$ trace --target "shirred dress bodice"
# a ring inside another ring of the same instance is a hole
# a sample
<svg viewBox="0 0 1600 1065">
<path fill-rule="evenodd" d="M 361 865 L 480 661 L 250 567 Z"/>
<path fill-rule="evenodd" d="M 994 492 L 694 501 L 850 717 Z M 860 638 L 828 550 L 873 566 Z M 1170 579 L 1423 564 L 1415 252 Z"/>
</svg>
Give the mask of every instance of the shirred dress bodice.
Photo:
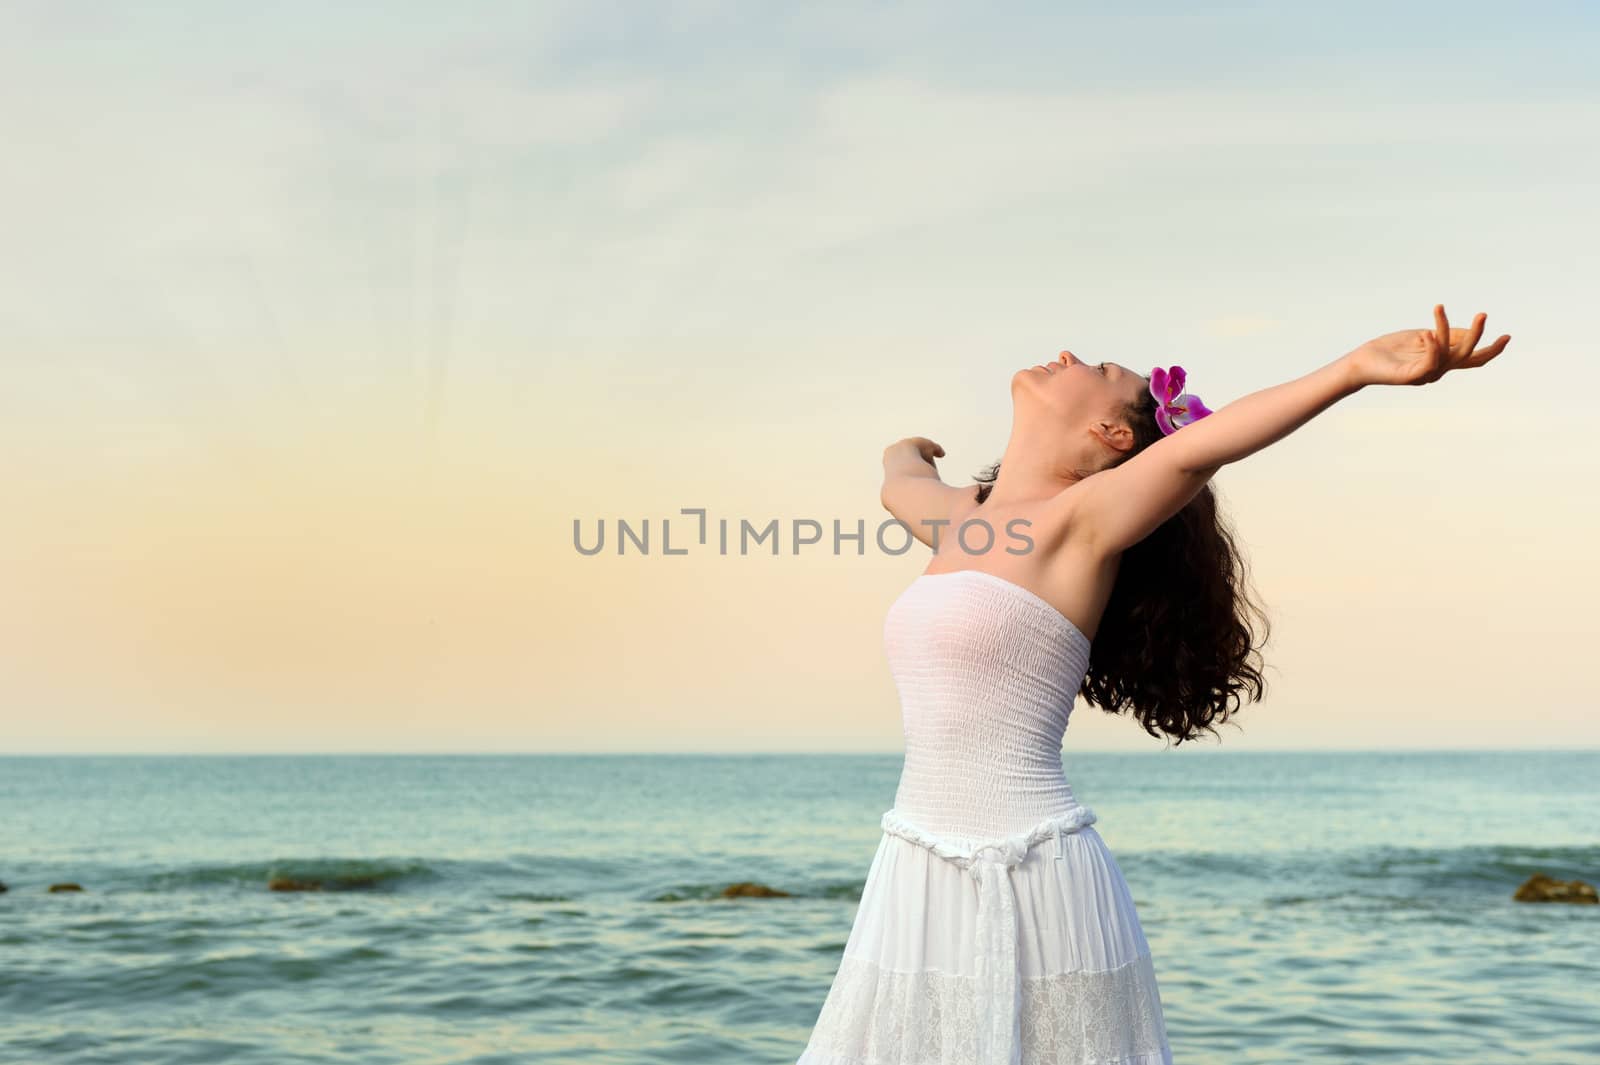
<svg viewBox="0 0 1600 1065">
<path fill-rule="evenodd" d="M 891 605 L 884 624 L 885 655 L 901 701 L 906 754 L 893 808 L 916 824 L 960 843 L 1025 831 L 1043 820 L 1080 809 L 1062 770 L 1061 745 L 1075 699 L 1089 665 L 1090 641 L 1071 621 L 1038 595 L 1004 578 L 977 569 L 920 575 Z"/>
</svg>

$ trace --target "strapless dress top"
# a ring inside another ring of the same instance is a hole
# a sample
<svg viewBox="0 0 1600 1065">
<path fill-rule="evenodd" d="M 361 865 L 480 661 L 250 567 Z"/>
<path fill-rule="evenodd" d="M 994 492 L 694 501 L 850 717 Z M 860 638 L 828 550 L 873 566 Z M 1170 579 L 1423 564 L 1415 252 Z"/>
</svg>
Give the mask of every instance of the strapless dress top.
<svg viewBox="0 0 1600 1065">
<path fill-rule="evenodd" d="M 1091 641 L 1049 602 L 1010 580 L 978 570 L 960 570 L 918 576 L 891 605 L 884 623 L 885 653 L 901 702 L 905 758 L 891 813 L 957 846 L 1027 833 L 1045 823 L 1084 817 L 1061 766 L 1061 745 L 1075 699 L 1089 667 Z"/>
</svg>

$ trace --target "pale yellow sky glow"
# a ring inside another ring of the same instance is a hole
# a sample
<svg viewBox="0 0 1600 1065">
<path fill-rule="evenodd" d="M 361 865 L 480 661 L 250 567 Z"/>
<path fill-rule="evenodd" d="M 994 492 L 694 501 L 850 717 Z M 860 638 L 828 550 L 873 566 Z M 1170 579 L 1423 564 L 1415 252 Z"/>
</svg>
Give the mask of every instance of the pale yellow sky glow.
<svg viewBox="0 0 1600 1065">
<path fill-rule="evenodd" d="M 1311 370 L 1375 334 L 1426 324 L 1441 300 L 1459 325 L 1481 310 L 1516 339 L 1496 364 L 1422 389 L 1369 389 L 1216 479 L 1274 623 L 1267 696 L 1225 730 L 1224 748 L 1600 746 L 1591 674 L 1600 574 L 1595 421 L 1584 410 L 1593 346 L 1600 88 L 1554 35 L 1475 61 L 1490 41 L 1415 41 L 1400 58 L 1351 39 L 1278 65 L 1219 15 L 1216 46 L 1255 58 L 1174 61 L 1190 24 L 1066 21 L 1102 47 L 1067 63 L 994 27 L 965 37 L 983 55 L 970 69 L 948 62 L 950 22 L 910 25 L 799 14 L 785 37 L 701 55 L 692 44 L 718 32 L 710 6 L 649 46 L 606 35 L 581 7 L 459 25 L 432 13 L 385 27 L 337 24 L 314 47 L 268 17 L 225 55 L 205 46 L 227 28 L 106 15 L 90 32 L 42 9 L 5 18 L 0 53 L 28 101 L 0 104 L 25 166 L 0 177 L 0 752 L 897 750 L 898 710 L 881 643 L 884 610 L 927 561 L 873 546 L 880 452 L 888 441 L 924 434 L 943 443 L 945 480 L 962 484 L 1004 450 L 1015 370 L 1070 349 L 1142 370 L 1179 362 L 1212 408 Z M 676 517 L 673 545 L 688 555 L 659 555 L 660 520 L 705 506 L 712 520 L 866 522 L 866 553 L 739 556 L 692 544 L 692 520 Z M 1069 747 L 1159 748 L 1130 721 L 1079 705 Z M 614 522 L 651 519 L 652 557 L 617 557 Z M 608 550 L 585 558 L 571 532 L 606 519 Z M 1429 71 L 1471 72 L 1442 93 Z"/>
</svg>

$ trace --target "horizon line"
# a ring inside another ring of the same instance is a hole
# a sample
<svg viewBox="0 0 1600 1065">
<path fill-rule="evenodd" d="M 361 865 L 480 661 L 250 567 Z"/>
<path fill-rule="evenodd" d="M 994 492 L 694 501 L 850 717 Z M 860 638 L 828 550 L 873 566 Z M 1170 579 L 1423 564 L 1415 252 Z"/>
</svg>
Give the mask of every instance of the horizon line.
<svg viewBox="0 0 1600 1065">
<path fill-rule="evenodd" d="M 0 752 L 0 759 L 54 757 L 446 757 L 735 757 L 854 756 L 865 757 L 904 756 L 904 749 L 830 750 L 715 750 L 388 750 L 164 751 L 78 751 Z M 1600 746 L 1560 746 L 1371 747 L 1278 747 L 1223 750 L 1215 747 L 1209 749 L 1218 754 L 1362 754 L 1485 753 L 1600 753 Z M 1062 748 L 1062 754 L 1121 754 L 1152 755 L 1181 750 L 1166 747 L 1154 750 L 1103 748 Z"/>
</svg>

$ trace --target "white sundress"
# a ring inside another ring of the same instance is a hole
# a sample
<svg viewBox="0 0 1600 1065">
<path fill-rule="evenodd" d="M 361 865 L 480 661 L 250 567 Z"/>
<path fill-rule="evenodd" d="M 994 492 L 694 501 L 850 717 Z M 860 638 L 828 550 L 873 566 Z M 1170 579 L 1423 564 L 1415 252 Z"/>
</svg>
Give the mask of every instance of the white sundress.
<svg viewBox="0 0 1600 1065">
<path fill-rule="evenodd" d="M 798 1065 L 1171 1065 L 1172 1059 L 1152 958 L 1124 875 L 1094 826 L 1095 813 L 1075 800 L 1061 766 L 1061 740 L 1089 662 L 1090 641 L 1056 607 L 1016 583 L 982 571 L 962 570 L 919 576 L 891 605 L 884 626 L 885 649 L 902 705 L 906 753 L 894 804 L 881 818 L 883 831 L 837 971 Z"/>
</svg>

